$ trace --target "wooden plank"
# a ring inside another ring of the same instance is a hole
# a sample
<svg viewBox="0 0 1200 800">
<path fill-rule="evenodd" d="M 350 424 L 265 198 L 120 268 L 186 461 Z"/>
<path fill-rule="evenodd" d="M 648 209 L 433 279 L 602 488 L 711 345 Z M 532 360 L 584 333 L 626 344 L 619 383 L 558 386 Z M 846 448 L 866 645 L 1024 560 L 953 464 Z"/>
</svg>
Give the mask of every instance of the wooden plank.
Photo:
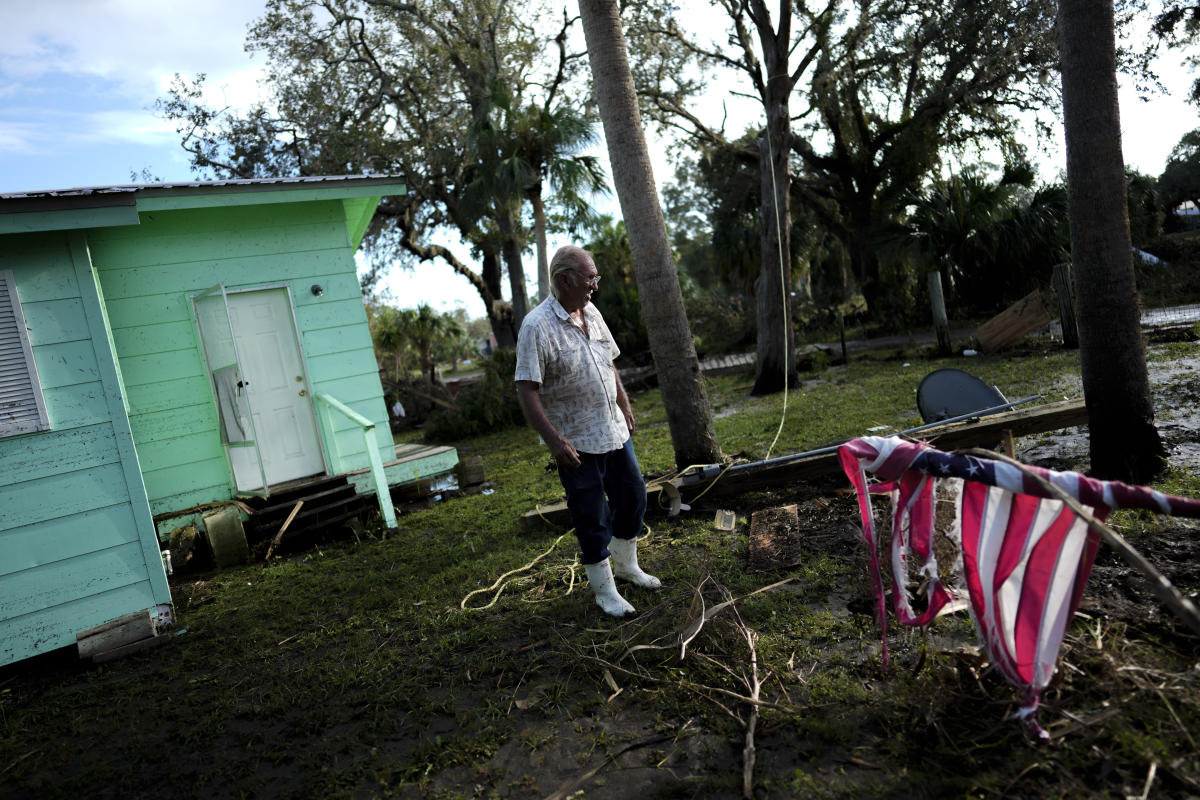
<svg viewBox="0 0 1200 800">
<path fill-rule="evenodd" d="M 79 297 L 79 291 L 72 270 L 63 268 L 71 264 L 69 252 L 62 234 L 34 234 L 26 236 L 4 236 L 4 247 L 0 249 L 0 269 L 12 269 L 15 274 L 19 294 L 22 304 Z"/>
<path fill-rule="evenodd" d="M 96 627 L 76 634 L 78 654 L 81 659 L 89 659 L 107 652 L 115 650 L 155 635 L 154 625 L 148 609 L 125 615 Z"/>
<path fill-rule="evenodd" d="M 34 354 L 40 380 L 43 390 L 56 387 L 95 382 L 100 380 L 100 376 L 91 342 L 84 340 L 42 346 L 34 349 Z"/>
<path fill-rule="evenodd" d="M 14 437 L 0 440 L 0 484 L 36 481 L 47 477 L 120 461 L 111 422 L 103 422 L 92 426 L 48 431 L 36 436 Z"/>
<path fill-rule="evenodd" d="M 211 407 L 211 391 L 208 375 L 198 375 L 187 378 L 126 386 L 126 396 L 130 415 L 148 414 L 180 408 L 184 403 L 188 406 L 204 406 Z"/>
<path fill-rule="evenodd" d="M 274 187 L 267 191 L 257 190 L 248 191 L 231 188 L 227 191 L 168 195 L 146 195 L 138 199 L 138 209 L 155 210 L 190 209 L 217 206 L 247 207 L 257 205 L 270 205 L 290 203 L 310 203 L 322 201 L 341 200 L 363 196 L 367 187 L 344 184 L 327 184 L 319 186 L 302 186 L 283 188 Z M 375 194 L 402 195 L 405 191 L 405 185 L 380 183 L 368 188 Z"/>
<path fill-rule="evenodd" d="M 143 476 L 147 494 L 151 499 L 178 494 L 198 485 L 215 485 L 223 481 L 228 482 L 229 468 L 223 454 L 217 457 L 194 461 L 176 466 L 144 471 Z"/>
<path fill-rule="evenodd" d="M 200 461 L 224 458 L 224 449 L 215 429 L 203 432 L 168 438 L 140 442 L 137 448 L 140 466 L 143 472 L 180 466 Z"/>
<path fill-rule="evenodd" d="M 146 324 L 136 327 L 121 328 L 113 330 L 113 340 L 122 363 L 129 357 L 184 350 L 194 350 L 199 346 L 194 326 L 191 321 L 187 321 L 152 324 Z"/>
<path fill-rule="evenodd" d="M 344 326 L 361 326 L 367 323 L 365 308 L 360 297 L 341 300 L 328 299 L 324 302 L 301 305 L 297 304 L 295 311 L 298 326 L 303 331 L 313 331 Z M 329 297 L 327 292 L 323 299 Z"/>
<path fill-rule="evenodd" d="M 338 400 L 348 405 L 369 408 L 374 412 L 373 402 L 382 402 L 381 387 L 377 372 L 365 372 L 358 375 L 333 380 L 313 381 L 315 391 L 331 395 Z M 364 412 L 364 416 L 373 416 Z"/>
<path fill-rule="evenodd" d="M 312 217 L 291 225 L 280 219 L 261 215 L 249 221 L 234 219 L 204 219 L 202 212 L 191 212 L 184 215 L 155 215 L 185 217 L 179 224 L 143 226 L 141 236 L 105 239 L 93 237 L 93 261 L 101 268 L 133 268 L 165 264 L 224 259 L 233 256 L 253 256 L 330 249 L 338 246 L 337 221 Z"/>
<path fill-rule="evenodd" d="M 368 361 L 378 369 L 375 361 L 373 346 L 369 330 L 365 324 L 357 324 L 314 331 L 302 331 L 302 346 L 306 355 L 317 356 L 333 353 L 345 354 L 345 357 L 352 358 L 356 357 Z"/>
<path fill-rule="evenodd" d="M 120 364 L 125 386 L 130 387 L 142 384 L 191 378 L 205 375 L 206 373 L 199 351 L 193 347 L 162 353 L 156 353 L 138 356 L 120 357 Z"/>
<path fill-rule="evenodd" d="M 61 231 L 118 226 L 137 225 L 137 210 L 131 205 L 117 205 L 114 206 L 71 209 L 52 211 L 33 211 L 0 215 L 0 234 L 42 231 Z"/>
<path fill-rule="evenodd" d="M 395 446 L 396 457 L 393 463 L 403 463 L 407 461 L 435 456 L 451 452 L 457 453 L 456 449 L 450 446 L 405 444 Z"/>
<path fill-rule="evenodd" d="M 329 251 L 310 252 L 240 257 L 124 269 L 109 268 L 100 272 L 105 296 L 115 298 L 164 294 L 173 292 L 188 293 L 201 292 L 223 281 L 232 289 L 261 286 L 266 282 L 281 283 L 293 278 L 319 276 L 329 272 Z"/>
<path fill-rule="evenodd" d="M 96 381 L 89 383 L 76 384 L 45 389 L 43 393 L 52 430 L 57 430 L 90 425 L 109 420 L 109 409 L 101 381 Z"/>
<path fill-rule="evenodd" d="M 126 298 L 106 299 L 105 305 L 109 315 L 110 325 L 114 331 L 129 327 L 174 322 L 191 322 L 191 304 L 185 294 L 179 292 L 150 296 L 142 296 Z"/>
<path fill-rule="evenodd" d="M 103 508 L 91 509 L 69 516 L 32 524 L 0 533 L 0 575 L 31 569 L 40 565 L 58 561 L 136 541 L 138 533 L 131 508 L 126 502 Z"/>
<path fill-rule="evenodd" d="M 179 406 L 168 410 L 144 414 L 131 415 L 130 420 L 135 440 L 139 443 L 151 442 L 155 440 L 207 432 L 217 435 L 217 417 L 211 403 L 200 403 Z"/>
<path fill-rule="evenodd" d="M 44 301 L 22 303 L 22 309 L 28 330 L 31 345 L 35 347 L 46 345 L 84 340 L 90 338 L 82 302 L 78 297 Z"/>
<path fill-rule="evenodd" d="M 156 605 L 147 582 L 138 583 L 57 605 L 39 612 L 10 619 L 0 619 L 0 665 L 6 664 L 75 644 L 77 631 L 95 626 L 115 617 L 141 609 L 148 609 Z"/>
<path fill-rule="evenodd" d="M 216 231 L 246 231 L 249 236 L 255 231 L 277 228 L 302 227 L 323 224 L 336 225 L 339 215 L 338 203 L 308 203 L 289 206 L 246 208 L 234 205 L 185 210 L 148 212 L 140 214 L 140 224 L 131 228 L 108 228 L 97 232 L 89 239 L 94 239 L 96 249 L 130 239 L 143 240 L 148 237 L 169 238 Z"/>
<path fill-rule="evenodd" d="M 32 482 L 24 482 L 0 487 L 0 531 L 34 523 L 70 516 L 87 510 L 109 506 L 128 501 L 128 492 L 120 463 L 114 463 L 62 474 Z"/>
<path fill-rule="evenodd" d="M 199 486 L 167 496 L 150 498 L 152 512 L 156 517 L 184 509 L 192 508 L 206 504 L 230 500 L 235 495 L 230 479 L 226 477 L 223 481 L 205 486 Z M 189 517 L 187 514 L 159 520 L 157 525 L 160 535 L 168 532 L 186 522 Z M 200 515 L 194 512 L 191 516 L 198 520 Z"/>
<path fill-rule="evenodd" d="M 393 487 L 415 483 L 423 479 L 443 475 L 453 471 L 459 460 L 457 450 L 449 446 L 401 445 L 395 447 L 398 458 L 384 462 L 384 469 L 388 484 Z M 369 468 L 361 468 L 346 473 L 346 477 L 355 487 L 358 494 L 374 494 L 374 484 Z"/>
<path fill-rule="evenodd" d="M 802 550 L 800 538 L 798 510 L 796 503 L 784 506 L 757 511 L 752 514 L 748 538 L 748 572 L 761 572 L 792 567 L 802 562 Z"/>
<path fill-rule="evenodd" d="M 322 270 L 324 274 L 306 282 L 304 278 L 297 279 L 292 285 L 293 302 L 297 310 L 305 306 L 348 300 L 354 300 L 362 305 L 362 292 L 357 277 L 355 269 L 351 268 L 341 272 L 335 272 L 329 269 Z M 325 291 L 320 298 L 315 297 L 307 290 L 313 283 L 320 283 Z"/>
<path fill-rule="evenodd" d="M 165 635 L 152 635 L 119 647 L 95 654 L 91 659 L 93 663 L 100 664 L 105 663 L 156 647 L 166 643 L 171 638 Z"/>
<path fill-rule="evenodd" d="M 992 353 L 1014 344 L 1029 333 L 1049 323 L 1053 318 L 1051 303 L 1041 290 L 1035 290 L 1011 305 L 1001 313 L 979 327 L 976 332 L 982 350 L 987 353 Z"/>
<path fill-rule="evenodd" d="M 1014 436 L 1034 434 L 1086 424 L 1087 416 L 1083 400 L 1071 400 L 940 426 L 922 431 L 917 435 L 941 449 L 952 450 L 990 444 L 1000 439 L 1004 431 L 1011 431 Z M 805 480 L 838 474 L 841 470 L 836 450 L 790 461 L 752 465 L 727 473 L 715 482 L 707 480 L 692 483 L 672 482 L 681 491 L 685 503 L 703 491 L 708 498 L 731 496 L 749 491 L 794 485 Z M 521 517 L 522 528 L 529 529 L 540 527 L 543 523 L 562 526 L 570 525 L 565 502 L 558 501 L 524 513 Z M 662 492 L 661 486 L 648 486 L 648 509 L 659 509 L 658 497 Z"/>
<path fill-rule="evenodd" d="M 99 283 L 90 258 L 85 235 L 81 232 L 71 232 L 69 236 L 70 249 L 78 283 L 101 378 L 109 405 L 111 423 L 125 483 L 127 495 L 138 531 L 138 548 L 142 557 L 142 573 L 148 581 L 157 603 L 170 603 L 171 595 L 157 540 L 156 532 L 138 463 L 135 444 L 122 394 L 123 388 Z"/>
<path fill-rule="evenodd" d="M 310 353 L 305 353 L 309 378 L 314 387 L 325 382 L 345 378 L 365 375 L 374 377 L 378 380 L 378 365 L 374 359 L 373 350 L 370 359 L 364 358 L 347 359 L 340 354 L 334 353 L 326 355 L 315 356 Z"/>
<path fill-rule="evenodd" d="M 39 611 L 60 604 L 136 583 L 148 581 L 145 561 L 138 541 L 100 551 L 89 553 L 0 577 L 0 618 L 10 618 Z"/>
</svg>

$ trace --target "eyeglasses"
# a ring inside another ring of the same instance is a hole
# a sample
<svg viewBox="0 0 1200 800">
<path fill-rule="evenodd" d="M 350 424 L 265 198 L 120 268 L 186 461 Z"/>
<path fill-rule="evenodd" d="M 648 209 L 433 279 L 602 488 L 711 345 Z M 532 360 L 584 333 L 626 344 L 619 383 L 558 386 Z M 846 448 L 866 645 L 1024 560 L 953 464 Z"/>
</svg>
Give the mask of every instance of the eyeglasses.
<svg viewBox="0 0 1200 800">
<path fill-rule="evenodd" d="M 575 273 L 577 277 L 583 280 L 585 284 L 593 290 L 599 289 L 598 288 L 601 278 L 598 274 L 589 278 L 578 273 Z"/>
</svg>

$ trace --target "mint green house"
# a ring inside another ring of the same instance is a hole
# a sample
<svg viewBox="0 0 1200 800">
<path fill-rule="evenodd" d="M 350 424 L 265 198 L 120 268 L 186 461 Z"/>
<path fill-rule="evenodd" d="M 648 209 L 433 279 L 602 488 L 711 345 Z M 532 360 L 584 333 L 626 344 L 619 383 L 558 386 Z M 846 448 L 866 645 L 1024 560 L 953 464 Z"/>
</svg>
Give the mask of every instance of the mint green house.
<svg viewBox="0 0 1200 800">
<path fill-rule="evenodd" d="M 248 495 L 269 496 L 279 486 L 350 473 L 376 495 L 388 527 L 396 527 L 385 472 L 397 459 L 356 273 L 355 252 L 382 196 L 404 194 L 405 186 L 388 177 L 343 177 L 118 186 L 0 195 L 0 665 L 75 643 L 79 634 L 131 614 L 169 615 L 171 598 L 160 551 L 158 518 Z M 449 463 L 424 467 L 426 474 L 451 468 L 458 458 L 452 450 Z"/>
</svg>

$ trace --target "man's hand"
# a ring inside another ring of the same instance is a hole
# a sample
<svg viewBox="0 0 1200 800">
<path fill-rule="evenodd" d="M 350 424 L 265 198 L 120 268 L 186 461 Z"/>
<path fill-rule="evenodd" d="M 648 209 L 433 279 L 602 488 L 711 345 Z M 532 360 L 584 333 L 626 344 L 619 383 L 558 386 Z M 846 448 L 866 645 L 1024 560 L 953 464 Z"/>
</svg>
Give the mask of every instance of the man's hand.
<svg viewBox="0 0 1200 800">
<path fill-rule="evenodd" d="M 571 442 L 564 437 L 558 436 L 554 442 L 548 443 L 552 456 L 559 465 L 574 468 L 579 467 L 581 463 L 578 453 Z"/>
<path fill-rule="evenodd" d="M 531 425 L 539 434 L 546 443 L 555 462 L 560 466 L 579 467 L 581 463 L 578 453 L 571 442 L 557 432 L 546 416 L 538 394 L 538 383 L 530 381 L 516 381 L 518 396 L 527 419 Z"/>
<path fill-rule="evenodd" d="M 632 437 L 636 427 L 636 422 L 632 410 L 630 401 L 618 374 L 614 369 L 616 388 L 616 397 L 617 403 L 625 419 L 629 433 Z"/>
</svg>

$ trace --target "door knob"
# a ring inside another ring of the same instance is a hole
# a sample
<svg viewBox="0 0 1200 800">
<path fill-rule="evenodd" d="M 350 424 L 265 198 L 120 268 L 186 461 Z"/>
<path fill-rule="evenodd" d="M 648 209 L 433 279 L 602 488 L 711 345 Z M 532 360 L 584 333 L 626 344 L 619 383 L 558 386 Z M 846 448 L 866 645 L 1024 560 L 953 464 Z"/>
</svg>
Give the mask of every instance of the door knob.
<svg viewBox="0 0 1200 800">
<path fill-rule="evenodd" d="M 307 395 L 306 394 L 306 390 L 303 389 L 299 390 L 298 395 L 302 397 Z"/>
</svg>

